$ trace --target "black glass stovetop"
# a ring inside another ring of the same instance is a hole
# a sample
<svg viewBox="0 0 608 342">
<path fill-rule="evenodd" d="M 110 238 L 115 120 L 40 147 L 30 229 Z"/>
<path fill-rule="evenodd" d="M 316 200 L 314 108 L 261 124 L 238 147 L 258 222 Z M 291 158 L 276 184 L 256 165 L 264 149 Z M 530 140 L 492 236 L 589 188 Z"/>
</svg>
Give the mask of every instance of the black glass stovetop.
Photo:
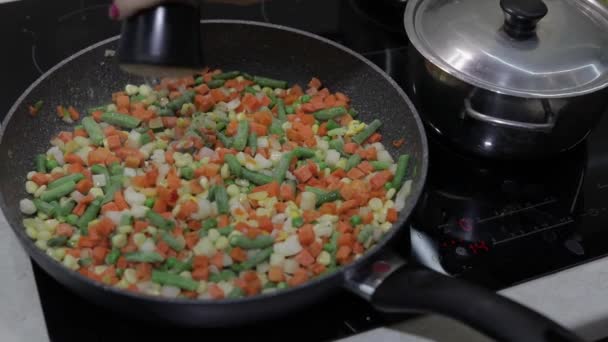
<svg viewBox="0 0 608 342">
<path fill-rule="evenodd" d="M 411 233 L 429 243 L 418 246 L 414 238 L 414 253 L 423 254 L 445 272 L 493 289 L 500 289 L 597 258 L 608 253 L 608 133 L 607 116 L 585 144 L 550 161 L 498 163 L 476 159 L 451 150 L 449 146 L 430 135 L 430 170 L 426 190 L 414 214 Z M 361 299 L 343 292 L 314 307 L 288 315 L 284 319 L 231 329 L 184 329 L 139 322 L 113 313 L 89 303 L 68 291 L 34 265 L 34 271 L 50 338 L 54 341 L 81 340 L 83 336 L 92 341 L 116 341 L 131 340 L 133 336 L 152 341 L 204 338 L 231 340 L 243 335 L 274 340 L 289 338 L 313 341 L 341 338 L 408 317 L 380 315 Z M 287 25 L 316 33 L 343 44 L 359 52 L 382 68 L 401 85 L 406 86 L 407 39 L 401 24 L 405 1 L 391 0 L 206 0 L 202 12 L 203 18 L 226 18 L 251 20 Z M 119 33 L 119 24 L 107 20 L 108 1 L 90 0 L 23 0 L 0 5 L 1 38 L 5 47 L 0 70 L 3 78 L 0 101 L 0 119 L 29 84 L 58 62 L 90 44 Z"/>
</svg>

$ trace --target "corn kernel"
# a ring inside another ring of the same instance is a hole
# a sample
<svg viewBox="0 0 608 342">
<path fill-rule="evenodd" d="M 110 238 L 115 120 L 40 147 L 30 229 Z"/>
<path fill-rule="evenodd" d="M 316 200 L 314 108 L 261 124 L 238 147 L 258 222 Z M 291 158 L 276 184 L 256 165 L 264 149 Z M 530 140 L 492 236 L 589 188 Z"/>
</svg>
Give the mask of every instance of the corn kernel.
<svg viewBox="0 0 608 342">
<path fill-rule="evenodd" d="M 119 233 L 119 234 L 114 235 L 111 240 L 112 244 L 113 247 L 120 248 L 124 247 L 127 243 L 127 238 L 125 234 L 123 234 Z"/>
<path fill-rule="evenodd" d="M 136 246 L 140 247 L 146 240 L 147 239 L 145 235 L 141 233 L 135 233 L 133 236 L 133 241 Z"/>
<path fill-rule="evenodd" d="M 25 185 L 26 192 L 29 194 L 34 194 L 38 188 L 38 186 L 35 182 L 31 181 L 27 181 Z"/>
<path fill-rule="evenodd" d="M 371 210 L 372 209 L 373 211 L 377 211 L 383 208 L 383 204 L 381 200 L 378 198 L 372 198 L 369 202 L 368 204 Z"/>
<path fill-rule="evenodd" d="M 42 193 L 46 190 L 47 186 L 45 185 L 43 185 L 39 187 L 38 188 L 34 193 L 34 197 L 38 198 L 39 197 L 40 197 Z"/>
<path fill-rule="evenodd" d="M 131 284 L 135 284 L 137 281 L 137 275 L 136 270 L 131 268 L 127 268 L 124 272 L 123 275 L 123 279 L 127 281 L 127 283 Z"/>
<path fill-rule="evenodd" d="M 331 256 L 327 251 L 323 251 L 318 255 L 317 260 L 317 262 L 320 264 L 325 265 L 329 265 L 331 262 Z"/>
<path fill-rule="evenodd" d="M 224 249 L 229 246 L 229 241 L 226 237 L 222 236 L 220 236 L 215 242 L 215 247 L 218 249 Z"/>
<path fill-rule="evenodd" d="M 225 179 L 230 177 L 230 173 L 229 169 L 228 164 L 224 164 L 221 168 L 220 171 L 221 176 L 224 180 Z"/>
</svg>

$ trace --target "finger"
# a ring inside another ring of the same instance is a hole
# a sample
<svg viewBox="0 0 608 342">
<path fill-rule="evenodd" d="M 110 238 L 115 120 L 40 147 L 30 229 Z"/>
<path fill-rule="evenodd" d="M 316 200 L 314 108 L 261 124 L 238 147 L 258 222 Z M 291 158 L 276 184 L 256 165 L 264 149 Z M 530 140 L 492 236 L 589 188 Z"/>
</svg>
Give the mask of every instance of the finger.
<svg viewBox="0 0 608 342">
<path fill-rule="evenodd" d="M 163 2 L 163 0 L 114 0 L 113 4 L 110 6 L 109 13 L 110 18 L 116 20 L 121 20 L 130 16 L 143 9 L 157 5 Z"/>
</svg>

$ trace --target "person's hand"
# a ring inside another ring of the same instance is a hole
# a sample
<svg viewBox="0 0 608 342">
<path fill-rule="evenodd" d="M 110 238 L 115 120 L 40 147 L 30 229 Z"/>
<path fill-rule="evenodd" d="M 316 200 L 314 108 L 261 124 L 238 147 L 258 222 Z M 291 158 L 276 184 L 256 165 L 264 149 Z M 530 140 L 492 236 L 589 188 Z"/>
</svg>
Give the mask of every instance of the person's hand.
<svg viewBox="0 0 608 342">
<path fill-rule="evenodd" d="M 121 20 L 131 16 L 140 10 L 158 5 L 166 1 L 167 0 L 114 0 L 109 9 L 109 15 L 111 19 L 117 20 Z M 251 5 L 259 2 L 262 0 L 213 0 L 208 2 L 236 5 Z"/>
<path fill-rule="evenodd" d="M 114 0 L 112 4 L 109 9 L 109 15 L 111 19 L 117 20 L 121 20 L 126 18 L 145 8 L 152 7 L 158 5 L 165 0 Z"/>
</svg>

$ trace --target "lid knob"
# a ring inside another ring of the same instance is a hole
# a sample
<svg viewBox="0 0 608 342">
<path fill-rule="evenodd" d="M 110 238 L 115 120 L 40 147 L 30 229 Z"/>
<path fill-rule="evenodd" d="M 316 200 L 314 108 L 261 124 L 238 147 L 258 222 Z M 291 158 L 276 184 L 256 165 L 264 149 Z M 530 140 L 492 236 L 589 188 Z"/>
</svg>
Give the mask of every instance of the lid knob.
<svg viewBox="0 0 608 342">
<path fill-rule="evenodd" d="M 534 35 L 535 33 L 537 23 L 548 13 L 548 9 L 545 3 L 541 0 L 500 0 L 500 5 L 505 15 L 504 28 L 505 32 L 515 39 L 525 39 Z"/>
</svg>

